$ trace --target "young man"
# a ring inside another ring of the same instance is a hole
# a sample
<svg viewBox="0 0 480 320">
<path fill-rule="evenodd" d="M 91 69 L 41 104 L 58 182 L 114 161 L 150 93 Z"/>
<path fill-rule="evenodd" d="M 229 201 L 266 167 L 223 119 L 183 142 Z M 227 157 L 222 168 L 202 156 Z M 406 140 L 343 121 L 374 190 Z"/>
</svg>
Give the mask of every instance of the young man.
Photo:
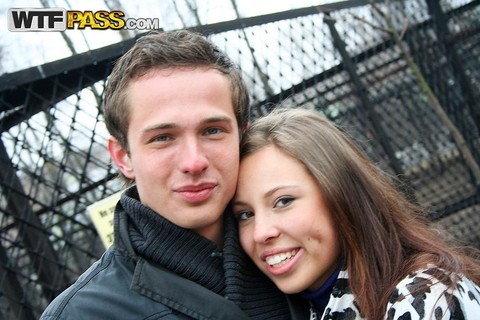
<svg viewBox="0 0 480 320">
<path fill-rule="evenodd" d="M 288 319 L 288 308 L 284 296 L 254 266 L 242 252 L 237 240 L 236 224 L 230 212 L 224 212 L 235 191 L 239 162 L 239 143 L 243 129 L 248 124 L 249 100 L 246 88 L 239 71 L 224 54 L 203 36 L 189 31 L 173 31 L 148 35 L 139 39 L 133 48 L 116 63 L 108 82 L 105 94 L 105 121 L 111 137 L 108 143 L 108 151 L 124 179 L 133 184 L 122 195 L 115 212 L 115 241 L 111 248 L 70 287 L 53 301 L 44 312 L 41 319 Z"/>
</svg>

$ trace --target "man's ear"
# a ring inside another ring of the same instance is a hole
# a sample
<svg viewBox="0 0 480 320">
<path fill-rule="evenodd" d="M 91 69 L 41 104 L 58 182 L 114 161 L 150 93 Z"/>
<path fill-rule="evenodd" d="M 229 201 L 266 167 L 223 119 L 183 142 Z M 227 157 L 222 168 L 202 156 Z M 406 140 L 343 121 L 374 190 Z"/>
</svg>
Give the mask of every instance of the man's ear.
<svg viewBox="0 0 480 320">
<path fill-rule="evenodd" d="M 109 153 L 112 160 L 123 174 L 125 176 L 130 179 L 135 180 L 135 174 L 132 166 L 131 161 L 129 154 L 125 148 L 121 146 L 117 139 L 111 136 L 108 140 L 107 147 Z"/>
</svg>

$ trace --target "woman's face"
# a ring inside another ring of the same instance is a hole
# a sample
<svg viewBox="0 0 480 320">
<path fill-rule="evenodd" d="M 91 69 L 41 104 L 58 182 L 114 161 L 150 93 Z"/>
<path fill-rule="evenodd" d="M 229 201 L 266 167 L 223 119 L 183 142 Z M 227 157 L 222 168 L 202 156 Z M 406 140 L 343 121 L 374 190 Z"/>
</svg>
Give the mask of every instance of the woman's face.
<svg viewBox="0 0 480 320">
<path fill-rule="evenodd" d="M 246 157 L 240 164 L 239 179 L 233 207 L 235 216 L 238 220 L 241 245 L 258 267 L 284 292 L 288 294 L 298 293 L 304 290 L 317 290 L 336 269 L 340 250 L 338 236 L 330 213 L 326 206 L 320 189 L 316 181 L 300 162 L 280 151 L 273 146 L 266 146 Z"/>
</svg>

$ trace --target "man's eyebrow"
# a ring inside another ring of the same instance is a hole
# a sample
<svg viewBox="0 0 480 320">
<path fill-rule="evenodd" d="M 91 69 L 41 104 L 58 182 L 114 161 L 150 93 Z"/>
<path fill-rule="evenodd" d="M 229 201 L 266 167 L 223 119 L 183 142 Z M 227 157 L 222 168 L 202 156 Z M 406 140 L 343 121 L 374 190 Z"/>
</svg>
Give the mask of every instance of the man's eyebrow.
<svg viewBox="0 0 480 320">
<path fill-rule="evenodd" d="M 177 128 L 181 127 L 178 124 L 174 123 L 160 123 L 146 128 L 142 131 L 147 132 L 148 132 L 165 129 L 170 129 Z M 200 122 L 201 124 L 205 124 L 221 122 L 231 122 L 233 121 L 231 117 L 225 116 L 214 116 L 205 119 Z"/>
<path fill-rule="evenodd" d="M 204 119 L 201 123 L 205 124 L 217 122 L 232 122 L 232 118 L 225 116 L 214 116 L 212 117 L 211 117 Z"/>
<path fill-rule="evenodd" d="M 148 127 L 143 130 L 144 132 L 148 132 L 165 129 L 170 129 L 180 127 L 174 123 L 160 123 L 162 124 L 157 124 L 150 127 Z"/>
</svg>

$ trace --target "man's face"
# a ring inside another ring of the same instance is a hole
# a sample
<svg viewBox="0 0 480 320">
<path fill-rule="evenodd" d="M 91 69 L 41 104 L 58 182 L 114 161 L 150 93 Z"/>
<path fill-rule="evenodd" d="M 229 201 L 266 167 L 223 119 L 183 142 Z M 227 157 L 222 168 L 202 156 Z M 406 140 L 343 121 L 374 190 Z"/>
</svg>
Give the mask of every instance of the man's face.
<svg viewBox="0 0 480 320">
<path fill-rule="evenodd" d="M 234 112 L 228 78 L 216 70 L 203 68 L 193 69 L 172 69 L 154 70 L 142 77 L 133 81 L 128 88 L 128 103 L 130 110 L 129 128 L 127 133 L 129 148 L 128 154 L 113 138 L 109 143 L 109 150 L 114 161 L 125 176 L 135 180 L 142 203 L 172 222 L 182 227 L 194 230 L 201 235 L 214 241 L 221 241 L 222 229 L 222 216 L 225 208 L 235 192 L 239 163 L 239 135 L 237 122 Z"/>
</svg>

